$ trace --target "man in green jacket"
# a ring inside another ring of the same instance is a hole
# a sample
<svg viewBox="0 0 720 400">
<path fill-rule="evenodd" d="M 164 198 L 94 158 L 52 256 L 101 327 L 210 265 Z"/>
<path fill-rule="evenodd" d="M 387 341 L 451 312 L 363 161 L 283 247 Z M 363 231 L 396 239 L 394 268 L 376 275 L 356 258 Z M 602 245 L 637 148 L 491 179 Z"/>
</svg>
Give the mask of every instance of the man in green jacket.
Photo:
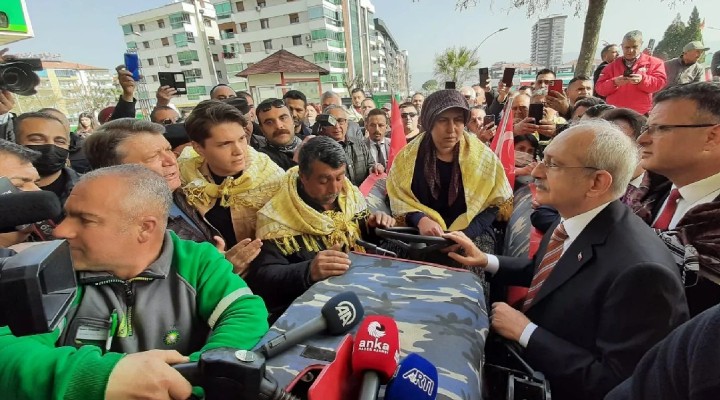
<svg viewBox="0 0 720 400">
<path fill-rule="evenodd" d="M 198 359 L 201 351 L 221 347 L 251 349 L 268 330 L 267 312 L 261 299 L 253 294 L 242 279 L 232 272 L 232 265 L 210 244 L 182 240 L 166 229 L 172 194 L 163 178 L 143 166 L 131 164 L 99 169 L 83 176 L 71 193 L 65 206 L 67 218 L 55 229 L 55 236 L 68 240 L 79 283 L 78 297 L 62 325 L 52 333 L 23 337 L 14 337 L 5 326 L 0 329 L 0 397 L 14 399 L 60 398 L 64 399 L 187 398 L 191 392 L 190 384 L 169 365 Z"/>
</svg>

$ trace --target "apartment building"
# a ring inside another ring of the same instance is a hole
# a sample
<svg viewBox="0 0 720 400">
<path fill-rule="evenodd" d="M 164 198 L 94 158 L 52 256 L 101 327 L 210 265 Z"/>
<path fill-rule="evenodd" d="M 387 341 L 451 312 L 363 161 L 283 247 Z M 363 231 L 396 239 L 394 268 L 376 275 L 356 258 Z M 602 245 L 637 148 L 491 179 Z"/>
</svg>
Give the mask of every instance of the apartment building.
<svg viewBox="0 0 720 400">
<path fill-rule="evenodd" d="M 43 71 L 36 71 L 41 83 L 36 87 L 37 93 L 31 96 L 15 96 L 18 112 L 34 111 L 46 107 L 56 108 L 66 114 L 72 123 L 76 123 L 78 114 L 85 111 L 96 112 L 105 107 L 116 103 L 120 92 L 115 82 L 114 73 L 105 68 L 95 67 L 78 63 L 58 60 L 42 59 Z M 23 55 L 35 58 L 40 58 L 35 55 Z"/>
<path fill-rule="evenodd" d="M 560 66 L 563 62 L 562 58 L 564 43 L 565 24 L 567 17 L 566 15 L 556 15 L 541 19 L 533 25 L 531 41 L 531 63 L 550 68 Z"/>
<path fill-rule="evenodd" d="M 371 58 L 373 65 L 373 83 L 372 88 L 373 92 L 397 92 L 404 96 L 409 95 L 410 76 L 409 73 L 408 54 L 407 50 L 401 50 L 391 34 L 389 29 L 385 23 L 377 17 L 374 21 L 376 36 L 376 43 L 372 48 Z"/>
<path fill-rule="evenodd" d="M 215 84 L 228 82 L 227 72 L 222 61 L 220 38 L 215 9 L 209 1 L 178 0 L 167 5 L 118 18 L 119 23 L 122 28 L 128 52 L 137 53 L 140 59 L 143 78 L 138 86 L 137 97 L 145 114 L 155 105 L 155 94 L 160 85 L 158 72 L 180 72 L 184 74 L 187 87 L 187 94 L 174 99 L 173 103 L 180 108 L 193 106 L 202 100 L 209 99 L 209 91 Z M 118 65 L 123 62 L 122 55 L 118 55 Z"/>
<path fill-rule="evenodd" d="M 284 49 L 331 72 L 321 77 L 323 90 L 333 90 L 343 95 L 348 95 L 348 89 L 361 85 L 367 90 L 385 90 L 389 87 L 387 81 L 387 63 L 381 72 L 379 48 L 378 40 L 382 40 L 389 35 L 388 28 L 379 37 L 375 27 L 374 5 L 368 0 L 245 0 L 241 1 L 213 0 L 215 7 L 220 35 L 221 54 L 229 77 L 230 86 L 239 90 L 245 85 L 244 80 L 234 75 L 280 49 Z M 393 47 L 398 48 L 393 39 Z"/>
</svg>

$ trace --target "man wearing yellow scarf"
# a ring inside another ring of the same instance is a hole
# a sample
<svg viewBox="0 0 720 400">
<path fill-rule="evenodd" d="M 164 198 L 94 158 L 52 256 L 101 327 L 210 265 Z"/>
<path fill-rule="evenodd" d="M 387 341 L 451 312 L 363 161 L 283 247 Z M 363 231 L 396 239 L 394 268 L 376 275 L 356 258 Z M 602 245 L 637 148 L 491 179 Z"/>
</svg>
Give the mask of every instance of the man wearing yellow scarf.
<svg viewBox="0 0 720 400">
<path fill-rule="evenodd" d="M 230 253 L 234 253 L 235 272 L 243 274 L 249 264 L 259 253 L 262 241 L 255 239 L 255 231 L 257 211 L 270 200 L 279 189 L 284 171 L 265 155 L 249 147 L 245 128 L 245 118 L 236 108 L 219 101 L 210 100 L 201 102 L 192 112 L 185 122 L 186 130 L 196 153 L 181 157 L 179 161 L 183 190 L 190 205 L 197 209 L 206 221 L 220 232 Z"/>
<path fill-rule="evenodd" d="M 490 149 L 464 130 L 469 117 L 468 103 L 459 91 L 443 89 L 428 96 L 423 105 L 422 124 L 427 130 L 405 146 L 392 163 L 387 182 L 388 194 L 393 215 L 403 221 L 406 225 L 418 228 L 421 235 L 441 236 L 444 230 L 461 230 L 475 240 L 487 244 L 493 251 L 494 239 L 492 224 L 495 219 L 506 220 L 512 211 L 512 192 L 502 166 Z"/>
<path fill-rule="evenodd" d="M 288 170 L 278 193 L 258 212 L 257 227 L 257 237 L 264 241 L 260 254 L 253 262 L 245 278 L 253 292 L 264 299 L 272 320 L 280 316 L 290 303 L 316 282 L 330 277 L 344 274 L 351 264 L 346 250 L 363 250 L 356 244 L 357 239 L 373 237 L 369 228 L 394 226 L 395 220 L 383 212 L 370 213 L 362 195 L 346 176 L 347 158 L 341 145 L 329 137 L 320 136 L 309 140 L 299 150 L 299 165 Z"/>
</svg>

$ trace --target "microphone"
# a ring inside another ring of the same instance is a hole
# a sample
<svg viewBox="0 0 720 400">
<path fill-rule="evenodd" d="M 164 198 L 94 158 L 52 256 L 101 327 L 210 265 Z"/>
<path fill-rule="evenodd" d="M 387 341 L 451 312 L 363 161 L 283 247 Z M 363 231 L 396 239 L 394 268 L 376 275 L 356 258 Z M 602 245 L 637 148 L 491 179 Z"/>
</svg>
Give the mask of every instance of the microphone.
<svg viewBox="0 0 720 400">
<path fill-rule="evenodd" d="M 352 356 L 352 367 L 355 372 L 363 372 L 363 377 L 359 400 L 375 400 L 377 396 L 380 384 L 388 381 L 395 371 L 399 357 L 399 334 L 395 319 L 385 316 L 369 316 L 363 320 L 356 335 Z"/>
<path fill-rule="evenodd" d="M 436 367 L 429 361 L 416 353 L 410 353 L 399 365 L 392 380 L 387 385 L 384 398 L 387 400 L 431 400 L 436 399 L 438 388 L 438 373 Z"/>
<path fill-rule="evenodd" d="M 319 333 L 325 332 L 331 335 L 340 335 L 345 333 L 352 329 L 364 317 L 364 310 L 358 296 L 353 292 L 349 291 L 338 294 L 330 299 L 321 309 L 321 315 L 296 328 L 290 330 L 272 339 L 258 349 L 268 360 L 277 355 Z"/>
<path fill-rule="evenodd" d="M 58 198 L 54 193 L 46 191 L 19 191 L 17 192 L 0 195 L 0 229 L 0 233 L 14 232 L 20 226 L 59 217 L 62 213 L 62 207 Z"/>
</svg>

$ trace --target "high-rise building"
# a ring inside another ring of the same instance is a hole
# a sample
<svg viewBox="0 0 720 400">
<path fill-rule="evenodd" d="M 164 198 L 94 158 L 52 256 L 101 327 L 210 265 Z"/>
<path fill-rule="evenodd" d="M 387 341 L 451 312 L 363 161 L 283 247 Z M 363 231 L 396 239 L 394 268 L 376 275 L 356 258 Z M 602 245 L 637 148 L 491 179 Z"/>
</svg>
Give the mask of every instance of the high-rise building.
<svg viewBox="0 0 720 400">
<path fill-rule="evenodd" d="M 549 68 L 556 67 L 562 65 L 562 58 L 564 43 L 565 24 L 567 17 L 566 15 L 556 15 L 541 19 L 533 25 L 532 31 L 531 48 L 531 63 Z"/>
<path fill-rule="evenodd" d="M 215 6 L 224 61 L 231 86 L 237 89 L 246 86 L 244 78 L 234 77 L 236 73 L 261 60 L 280 49 L 284 49 L 331 72 L 321 77 L 323 90 L 333 90 L 345 95 L 355 86 L 362 86 L 367 90 L 384 90 L 378 57 L 378 34 L 375 28 L 374 5 L 368 0 L 248 0 L 242 1 L 212 0 Z"/>
<path fill-rule="evenodd" d="M 214 5 L 202 0 L 176 0 L 175 2 L 156 8 L 120 17 L 119 22 L 122 27 L 128 51 L 138 53 L 143 79 L 139 82 L 137 96 L 144 113 L 148 112 L 155 102 L 155 94 L 160 85 L 158 72 L 183 72 L 187 88 L 187 94 L 173 100 L 174 104 L 179 107 L 191 107 L 201 100 L 208 99 L 210 89 L 217 84 L 227 82 L 227 75 L 221 59 L 220 35 Z M 118 64 L 122 63 L 122 55 L 118 55 Z"/>
<path fill-rule="evenodd" d="M 386 24 L 381 19 L 377 18 L 374 21 L 376 33 L 376 44 L 373 49 L 371 57 L 373 64 L 373 82 L 372 91 L 384 91 L 397 92 L 403 95 L 409 95 L 409 72 L 408 55 L 407 50 L 401 50 L 391 34 Z"/>
</svg>

